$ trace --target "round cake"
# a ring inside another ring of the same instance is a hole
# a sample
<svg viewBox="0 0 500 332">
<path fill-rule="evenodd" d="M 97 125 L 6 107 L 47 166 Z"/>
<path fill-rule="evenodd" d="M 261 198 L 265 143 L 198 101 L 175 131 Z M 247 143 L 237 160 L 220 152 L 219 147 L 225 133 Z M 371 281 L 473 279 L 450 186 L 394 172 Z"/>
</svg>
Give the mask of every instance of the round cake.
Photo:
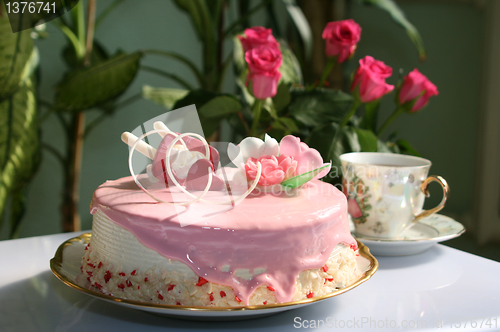
<svg viewBox="0 0 500 332">
<path fill-rule="evenodd" d="M 204 200 L 188 205 L 163 204 L 158 201 L 167 201 L 184 190 L 176 186 L 167 185 L 155 192 L 155 196 L 137 185 L 137 180 L 154 188 L 154 183 L 143 174 L 136 177 L 127 177 L 104 183 L 95 191 L 91 206 L 93 217 L 92 236 L 82 261 L 82 272 L 92 286 L 105 294 L 132 300 L 172 305 L 220 307 L 282 303 L 325 295 L 351 284 L 359 277 L 356 268 L 357 245 L 349 230 L 346 199 L 344 194 L 331 185 L 315 179 L 290 190 L 279 191 L 255 190 L 237 204 L 222 207 L 206 202 L 216 201 L 221 191 L 204 192 Z M 265 173 L 269 182 L 275 177 L 262 167 L 267 161 L 259 160 L 257 179 L 247 170 L 248 181 L 260 181 Z M 286 178 L 280 180 L 283 187 L 290 184 Z M 290 173 L 289 180 L 295 177 Z"/>
</svg>

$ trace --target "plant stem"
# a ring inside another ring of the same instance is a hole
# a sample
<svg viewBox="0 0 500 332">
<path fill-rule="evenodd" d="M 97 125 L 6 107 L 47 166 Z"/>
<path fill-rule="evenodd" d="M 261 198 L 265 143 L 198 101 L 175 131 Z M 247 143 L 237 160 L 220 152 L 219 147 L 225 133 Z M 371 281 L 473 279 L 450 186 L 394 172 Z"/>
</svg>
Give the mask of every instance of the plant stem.
<svg viewBox="0 0 500 332">
<path fill-rule="evenodd" d="M 250 133 L 250 136 L 258 137 L 257 133 L 257 129 L 261 114 L 262 108 L 262 100 L 260 99 L 255 99 L 252 112 L 254 117 L 253 120 Z"/>
<path fill-rule="evenodd" d="M 71 232 L 80 230 L 80 217 L 78 212 L 79 192 L 79 185 L 81 165 L 81 161 L 83 146 L 83 134 L 85 118 L 83 112 L 79 112 L 72 116 L 71 127 L 71 131 L 73 134 L 70 139 L 67 150 L 68 162 L 66 163 L 67 167 L 65 174 L 65 184 L 63 193 L 62 214 L 63 215 L 62 226 L 64 232 Z"/>
<path fill-rule="evenodd" d="M 79 41 L 78 38 L 72 30 L 59 19 L 55 20 L 50 21 L 58 27 L 61 31 L 68 39 L 72 45 L 75 51 L 77 58 L 83 58 L 85 53 L 85 50 L 82 45 Z"/>
<path fill-rule="evenodd" d="M 83 1 L 81 1 L 77 3 L 72 11 L 73 18 L 74 22 L 73 22 L 77 38 L 81 46 L 81 49 L 85 50 L 85 45 L 86 41 L 85 34 L 85 15 L 83 5 Z M 84 58 L 85 54 L 83 54 L 82 53 Z M 82 59 L 79 60 L 83 60 L 83 58 Z"/>
<path fill-rule="evenodd" d="M 89 135 L 92 130 L 107 118 L 110 114 L 106 112 L 101 112 L 101 114 L 93 120 L 87 124 L 86 128 L 85 129 L 84 138 L 85 138 Z M 113 114 L 114 113 L 121 109 L 142 98 L 142 93 L 138 93 L 114 106 Z"/>
<path fill-rule="evenodd" d="M 378 129 L 377 135 L 379 138 L 382 133 L 390 124 L 396 118 L 402 113 L 404 112 L 404 108 L 400 107 L 398 107 L 391 115 L 382 125 L 379 130 Z"/>
<path fill-rule="evenodd" d="M 237 112 L 238 116 L 240 119 L 246 131 L 247 136 L 250 136 L 250 129 L 246 121 L 243 116 L 242 112 L 240 111 Z"/>
<path fill-rule="evenodd" d="M 242 23 L 246 21 L 249 17 L 262 8 L 268 4 L 272 0 L 263 0 L 262 2 L 251 9 L 244 15 L 239 19 L 231 24 L 229 27 L 224 30 L 224 35 L 227 36 L 231 34 L 234 29 Z"/>
<path fill-rule="evenodd" d="M 86 45 L 86 51 L 84 59 L 84 66 L 89 66 L 90 64 L 91 57 L 93 45 L 94 34 L 95 26 L 96 4 L 96 0 L 88 0 L 88 22 L 87 26 Z"/>
<path fill-rule="evenodd" d="M 317 85 L 314 85 L 321 88 L 326 80 L 329 74 L 333 68 L 337 61 L 336 62 L 337 57 L 331 57 L 328 62 Z"/>
<path fill-rule="evenodd" d="M 52 146 L 48 144 L 44 143 L 42 143 L 42 147 L 46 149 L 47 149 L 47 151 L 51 152 L 61 164 L 63 170 L 66 164 L 65 158 L 63 156 L 59 151 Z"/>
<path fill-rule="evenodd" d="M 85 113 L 82 111 L 72 115 L 71 119 L 69 141 L 67 147 L 67 159 L 63 194 L 62 213 L 62 227 L 65 232 L 79 231 L 81 228 L 80 218 L 78 209 L 79 197 L 79 189 L 83 148 L 85 129 Z M 78 11 L 74 15 L 78 38 L 81 45 L 85 45 L 85 54 L 77 59 L 87 67 L 90 63 L 95 25 L 95 0 L 89 0 L 88 5 L 88 20 L 87 31 L 85 31 L 85 17 L 83 7 L 83 2 L 79 2 L 74 10 Z"/>
<path fill-rule="evenodd" d="M 341 132 L 343 128 L 347 124 L 358 108 L 360 106 L 361 102 L 358 98 L 355 98 L 352 105 L 351 106 L 350 110 L 347 112 L 342 121 L 339 125 L 336 131 L 333 139 L 328 153 L 327 160 L 332 160 L 334 155 L 335 147 L 337 143 L 341 136 Z"/>
<path fill-rule="evenodd" d="M 217 26 L 217 66 L 217 75 L 215 87 L 216 91 L 220 93 L 220 88 L 223 78 L 221 77 L 223 74 L 222 70 L 223 64 L 223 53 L 224 47 L 223 49 L 224 39 L 224 0 L 219 0 L 219 8 L 217 8 L 218 12 L 217 14 L 218 22 L 216 20 L 215 23 Z"/>
</svg>

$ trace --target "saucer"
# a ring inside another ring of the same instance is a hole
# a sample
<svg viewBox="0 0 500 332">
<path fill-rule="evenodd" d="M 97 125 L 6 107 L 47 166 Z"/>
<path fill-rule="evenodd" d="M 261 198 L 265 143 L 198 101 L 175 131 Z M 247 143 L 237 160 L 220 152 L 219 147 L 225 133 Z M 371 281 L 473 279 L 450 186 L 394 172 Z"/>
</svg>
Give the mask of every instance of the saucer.
<svg viewBox="0 0 500 332">
<path fill-rule="evenodd" d="M 463 225 L 451 218 L 440 214 L 435 214 L 422 219 L 418 222 L 414 224 L 403 233 L 400 238 L 392 239 L 379 239 L 361 235 L 354 233 L 356 238 L 368 246 L 372 254 L 382 256 L 400 256 L 416 254 L 424 251 L 428 249 L 439 242 L 446 241 L 459 236 L 466 230 Z"/>
</svg>

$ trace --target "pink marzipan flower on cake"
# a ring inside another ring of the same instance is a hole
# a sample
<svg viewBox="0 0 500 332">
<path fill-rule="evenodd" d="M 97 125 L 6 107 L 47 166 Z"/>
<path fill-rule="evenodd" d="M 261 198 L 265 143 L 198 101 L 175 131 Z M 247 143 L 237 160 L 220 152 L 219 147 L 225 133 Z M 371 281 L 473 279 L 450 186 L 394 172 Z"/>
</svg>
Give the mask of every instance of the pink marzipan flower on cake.
<svg viewBox="0 0 500 332">
<path fill-rule="evenodd" d="M 281 155 L 278 157 L 269 155 L 265 155 L 258 158 L 249 158 L 244 166 L 247 177 L 250 180 L 255 180 L 257 173 L 257 162 L 261 162 L 262 172 L 258 184 L 262 186 L 269 186 L 279 184 L 293 175 L 298 163 L 292 158 L 285 155 Z"/>
<path fill-rule="evenodd" d="M 290 157 L 297 161 L 297 166 L 294 173 L 295 176 L 305 173 L 324 166 L 330 165 L 318 174 L 314 179 L 318 179 L 325 176 L 330 171 L 331 164 L 327 163 L 323 163 L 323 159 L 318 151 L 310 147 L 305 143 L 300 141 L 300 138 L 291 135 L 287 135 L 280 141 L 280 154 L 282 154 Z"/>
<path fill-rule="evenodd" d="M 249 28 L 244 30 L 244 36 L 239 35 L 238 38 L 242 45 L 244 52 L 245 52 L 259 46 L 269 44 L 277 45 L 277 41 L 272 34 L 272 30 L 260 26 Z"/>
<path fill-rule="evenodd" d="M 228 151 L 228 155 L 233 163 L 239 167 L 243 176 L 249 181 L 255 180 L 258 168 L 257 166 L 260 162 L 262 170 L 261 178 L 257 183 L 262 186 L 268 186 L 279 184 L 285 180 L 308 172 L 324 166 L 328 166 L 313 178 L 316 179 L 323 177 L 330 171 L 331 163 L 323 163 L 323 159 L 317 150 L 310 148 L 297 137 L 290 135 L 284 137 L 278 145 L 277 141 L 266 134 L 265 141 L 254 137 L 246 137 L 237 147 L 229 144 Z"/>
</svg>

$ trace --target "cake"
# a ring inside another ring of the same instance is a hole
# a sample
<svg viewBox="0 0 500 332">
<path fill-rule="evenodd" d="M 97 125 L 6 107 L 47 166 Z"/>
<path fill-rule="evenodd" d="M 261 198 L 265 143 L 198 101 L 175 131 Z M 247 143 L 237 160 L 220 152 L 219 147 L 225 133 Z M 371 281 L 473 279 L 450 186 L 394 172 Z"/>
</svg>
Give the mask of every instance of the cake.
<svg viewBox="0 0 500 332">
<path fill-rule="evenodd" d="M 351 284 L 360 276 L 356 268 L 357 245 L 349 230 L 346 197 L 333 186 L 318 179 L 330 170 L 329 164 L 323 164 L 319 153 L 292 136 L 287 136 L 279 143 L 267 136 L 265 141 L 248 137 L 237 147 L 230 145 L 228 153 L 236 168 L 220 167 L 218 152 L 209 147 L 200 136 L 190 138 L 162 129 L 163 139 L 145 173 L 106 182 L 97 188 L 92 198 L 91 209 L 93 220 L 91 241 L 85 249 L 81 269 L 93 289 L 115 297 L 144 302 L 172 305 L 218 307 L 265 305 L 288 302 L 325 295 Z M 140 140 L 127 134 L 124 138 L 132 146 L 131 155 L 140 144 Z M 228 197 L 228 189 L 232 204 L 218 204 Z M 181 153 L 189 153 L 190 158 L 184 158 Z M 186 195 L 186 187 L 193 198 Z"/>
</svg>

